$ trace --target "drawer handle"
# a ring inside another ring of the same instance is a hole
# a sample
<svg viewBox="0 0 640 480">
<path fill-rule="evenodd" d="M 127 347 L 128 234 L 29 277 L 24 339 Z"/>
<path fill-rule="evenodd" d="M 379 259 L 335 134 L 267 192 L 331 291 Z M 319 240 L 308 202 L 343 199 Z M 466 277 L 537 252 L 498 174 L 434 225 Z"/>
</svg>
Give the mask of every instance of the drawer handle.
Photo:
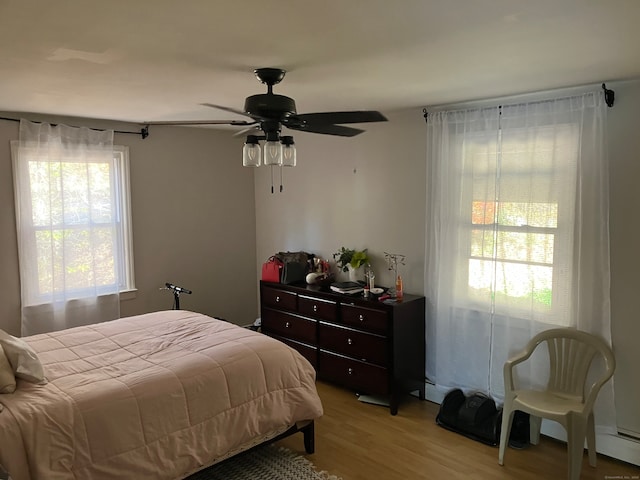
<svg viewBox="0 0 640 480">
<path fill-rule="evenodd" d="M 347 339 L 347 344 L 350 345 L 354 344 L 353 343 L 353 340 L 350 338 Z"/>
<path fill-rule="evenodd" d="M 314 304 L 313 307 L 313 312 L 317 312 L 318 310 L 318 306 Z"/>
<path fill-rule="evenodd" d="M 348 375 L 352 375 L 353 374 L 353 370 L 350 366 L 348 369 Z"/>
<path fill-rule="evenodd" d="M 363 314 L 359 314 L 359 319 L 361 322 L 364 321 L 364 316 Z"/>
<path fill-rule="evenodd" d="M 285 328 L 290 328 L 291 324 L 290 326 L 290 322 L 286 322 L 285 324 Z"/>
<path fill-rule="evenodd" d="M 280 302 L 280 296 L 276 296 L 275 300 L 277 304 L 278 303 Z"/>
</svg>

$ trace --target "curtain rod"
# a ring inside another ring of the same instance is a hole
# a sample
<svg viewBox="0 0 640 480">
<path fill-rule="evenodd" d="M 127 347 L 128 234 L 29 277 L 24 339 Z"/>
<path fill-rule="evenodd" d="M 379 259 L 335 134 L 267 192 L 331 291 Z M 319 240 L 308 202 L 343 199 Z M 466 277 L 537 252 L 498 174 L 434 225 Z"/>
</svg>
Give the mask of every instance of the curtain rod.
<svg viewBox="0 0 640 480">
<path fill-rule="evenodd" d="M 149 125 L 145 125 L 140 131 L 128 131 L 114 130 L 114 133 L 125 134 L 129 134 L 140 135 L 142 139 L 146 139 L 149 135 Z M 0 120 L 12 121 L 16 122 L 20 122 L 20 119 L 5 117 L 0 116 Z M 103 129 L 89 128 L 92 130 L 100 131 L 104 131 L 108 129 Z M 44 123 L 42 122 L 36 121 L 33 123 Z M 59 125 L 54 123 L 52 126 Z M 78 126 L 74 128 L 79 128 Z"/>
<path fill-rule="evenodd" d="M 443 105 L 432 107 L 437 111 L 441 111 L 448 107 L 462 107 L 466 105 L 470 107 L 491 102 L 502 101 L 517 101 L 518 98 L 527 97 L 538 95 L 549 94 L 555 92 L 566 91 L 585 90 L 593 87 L 594 85 L 586 86 L 554 90 L 542 92 L 534 92 L 526 94 L 515 95 L 499 98 L 474 100 L 466 102 L 460 102 L 456 104 L 452 104 L 447 106 Z M 605 83 L 601 83 L 601 87 L 604 91 L 604 99 L 608 107 L 613 107 L 615 99 L 615 93 L 612 89 L 607 89 Z M 429 113 L 426 107 L 422 109 L 425 121 L 428 121 L 428 117 Z"/>
</svg>

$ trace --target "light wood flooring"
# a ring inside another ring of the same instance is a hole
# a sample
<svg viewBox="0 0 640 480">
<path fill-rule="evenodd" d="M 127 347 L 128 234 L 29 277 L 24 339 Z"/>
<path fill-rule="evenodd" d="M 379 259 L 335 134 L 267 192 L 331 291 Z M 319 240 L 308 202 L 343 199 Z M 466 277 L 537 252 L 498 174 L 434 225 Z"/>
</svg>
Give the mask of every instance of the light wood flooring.
<svg viewBox="0 0 640 480">
<path fill-rule="evenodd" d="M 388 408 L 359 402 L 352 391 L 318 381 L 318 391 L 324 405 L 324 416 L 316 421 L 315 433 L 316 443 L 315 454 L 305 455 L 320 470 L 325 470 L 346 480 L 480 479 L 493 480 L 507 479 L 530 480 L 567 478 L 567 453 L 565 444 L 543 436 L 539 445 L 520 450 L 509 448 L 505 454 L 505 466 L 498 466 L 498 447 L 488 446 L 438 426 L 435 421 L 439 405 L 407 396 L 400 405 L 398 415 L 391 417 Z M 598 454 L 597 468 L 590 467 L 585 452 L 581 480 L 640 480 L 640 468 Z M 297 434 L 278 443 L 304 455 L 302 435 Z"/>
</svg>

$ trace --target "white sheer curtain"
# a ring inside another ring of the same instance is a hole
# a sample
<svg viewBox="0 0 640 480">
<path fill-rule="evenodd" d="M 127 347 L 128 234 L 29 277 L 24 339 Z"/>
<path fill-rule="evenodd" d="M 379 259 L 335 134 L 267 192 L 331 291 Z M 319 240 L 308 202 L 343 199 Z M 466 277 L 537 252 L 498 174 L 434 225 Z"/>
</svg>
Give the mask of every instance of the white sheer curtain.
<svg viewBox="0 0 640 480">
<path fill-rule="evenodd" d="M 22 335 L 30 335 L 119 318 L 119 257 L 121 250 L 115 226 L 118 208 L 114 175 L 113 130 L 102 131 L 21 120 L 19 141 L 12 144 L 21 284 L 22 316 Z"/>
<path fill-rule="evenodd" d="M 531 103 L 470 110 L 439 112 L 428 116 L 428 176 L 429 187 L 425 281 L 428 303 L 426 375 L 444 392 L 454 387 L 487 392 L 499 401 L 504 397 L 503 366 L 506 359 L 521 348 L 537 332 L 558 326 L 569 326 L 600 335 L 610 343 L 608 188 L 608 169 L 605 148 L 606 107 L 601 91 L 578 96 Z M 596 408 L 596 422 L 607 431 L 615 429 L 613 389 L 611 381 L 601 393 Z M 547 367 L 543 358 L 537 358 L 528 371 L 520 370 L 521 377 L 541 386 L 545 384 Z"/>
</svg>

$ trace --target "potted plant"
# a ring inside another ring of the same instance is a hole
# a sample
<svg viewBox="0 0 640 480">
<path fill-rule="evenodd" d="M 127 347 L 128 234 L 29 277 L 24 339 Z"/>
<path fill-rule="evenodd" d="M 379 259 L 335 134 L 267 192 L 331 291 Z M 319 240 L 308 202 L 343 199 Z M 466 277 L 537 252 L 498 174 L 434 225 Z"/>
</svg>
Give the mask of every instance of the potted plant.
<svg viewBox="0 0 640 480">
<path fill-rule="evenodd" d="M 336 266 L 344 272 L 350 272 L 350 280 L 355 280 L 355 276 L 354 272 L 362 266 L 367 264 L 370 261 L 366 249 L 359 251 L 352 249 L 341 247 L 339 251 L 333 254 L 334 259 L 336 260 Z"/>
</svg>

